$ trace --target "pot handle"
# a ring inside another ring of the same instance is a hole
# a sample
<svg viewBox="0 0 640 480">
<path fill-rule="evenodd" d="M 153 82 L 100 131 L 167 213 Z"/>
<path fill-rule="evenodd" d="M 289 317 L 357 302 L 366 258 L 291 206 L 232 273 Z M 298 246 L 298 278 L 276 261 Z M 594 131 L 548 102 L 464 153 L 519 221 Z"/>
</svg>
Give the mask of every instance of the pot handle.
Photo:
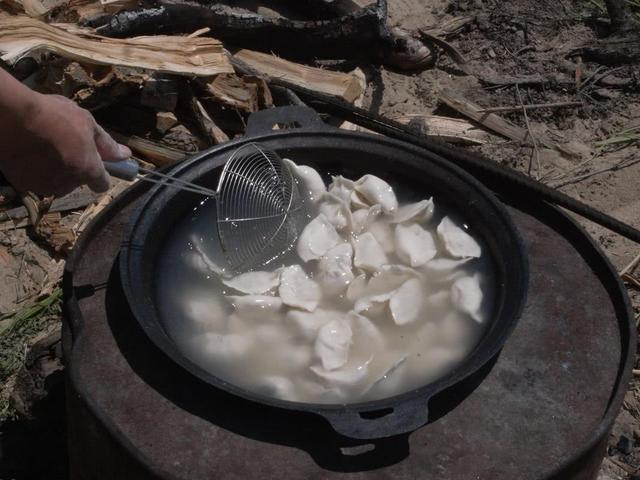
<svg viewBox="0 0 640 480">
<path fill-rule="evenodd" d="M 313 109 L 302 106 L 282 106 L 258 111 L 250 115 L 247 123 L 246 134 L 250 136 L 272 132 L 276 126 L 280 129 L 291 129 L 300 128 L 308 130 L 325 130 L 333 128 L 324 123 Z"/>
<path fill-rule="evenodd" d="M 336 432 L 347 437 L 357 439 L 370 439 L 381 438 L 410 433 L 428 422 L 429 418 L 428 404 L 429 398 L 421 395 L 420 397 L 403 401 L 396 405 L 387 408 L 368 410 L 351 410 L 347 407 L 343 410 L 326 410 L 316 412 L 327 420 Z"/>
</svg>

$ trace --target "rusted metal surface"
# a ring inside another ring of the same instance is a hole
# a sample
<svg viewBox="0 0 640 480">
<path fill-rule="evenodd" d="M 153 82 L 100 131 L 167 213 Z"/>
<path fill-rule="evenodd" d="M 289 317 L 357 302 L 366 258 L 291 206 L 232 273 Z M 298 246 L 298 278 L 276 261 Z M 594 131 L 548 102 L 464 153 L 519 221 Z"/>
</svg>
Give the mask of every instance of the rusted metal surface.
<svg viewBox="0 0 640 480">
<path fill-rule="evenodd" d="M 129 204 L 86 240 L 72 273 L 66 275 L 67 313 L 66 352 L 68 367 L 71 466 L 74 479 L 176 478 L 277 479 L 289 478 L 408 479 L 594 479 L 603 453 L 604 440 L 626 389 L 630 345 L 636 345 L 629 328 L 625 300 L 607 263 L 575 226 L 554 210 L 541 204 L 509 209 L 530 251 L 530 291 L 524 315 L 498 359 L 470 383 L 431 402 L 432 412 L 440 418 L 410 435 L 364 444 L 335 436 L 330 427 L 314 417 L 298 416 L 230 397 L 190 377 L 155 349 L 134 321 L 123 300 L 114 263 L 124 225 L 134 205 Z M 73 310 L 72 292 L 78 297 L 78 310 Z"/>
</svg>

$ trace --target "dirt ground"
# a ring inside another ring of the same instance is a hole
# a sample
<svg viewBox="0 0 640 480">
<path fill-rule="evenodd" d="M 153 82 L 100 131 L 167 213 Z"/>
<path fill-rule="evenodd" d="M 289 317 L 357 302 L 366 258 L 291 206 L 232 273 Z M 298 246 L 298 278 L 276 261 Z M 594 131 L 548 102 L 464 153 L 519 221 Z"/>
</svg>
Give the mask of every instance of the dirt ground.
<svg viewBox="0 0 640 480">
<path fill-rule="evenodd" d="M 446 54 L 440 54 L 434 67 L 414 75 L 363 65 L 370 81 L 364 103 L 366 108 L 392 117 L 409 114 L 429 114 L 458 115 L 439 101 L 438 93 L 448 88 L 459 96 L 486 107 L 573 101 L 581 102 L 580 106 L 528 110 L 526 119 L 521 110 L 500 115 L 521 127 L 529 129 L 538 148 L 523 147 L 517 142 L 491 135 L 487 144 L 467 148 L 477 149 L 496 161 L 521 170 L 635 227 L 640 227 L 640 127 L 634 138 L 628 135 L 629 128 L 640 126 L 640 64 L 604 66 L 571 56 L 572 49 L 593 43 L 603 34 L 605 17 L 595 2 L 584 0 L 389 0 L 391 23 L 409 30 L 435 27 L 454 17 L 469 16 L 474 18 L 464 31 L 448 41 L 466 57 L 471 75 L 466 75 Z M 59 462 L 65 451 L 63 440 L 64 417 L 58 342 L 58 322 L 53 318 L 43 322 L 36 333 L 36 353 L 26 360 L 27 368 L 8 382 L 19 405 L 15 419 L 0 425 L 0 460 L 8 465 L 0 468 L 0 478 L 65 478 L 65 466 Z M 609 448 L 599 480 L 640 479 L 640 381 L 636 377 L 631 383 L 621 412 L 611 435 Z M 606 253 L 615 267 L 621 270 L 640 253 L 640 246 L 600 227 L 578 218 Z M 16 255 L 2 256 L 2 248 L 11 248 L 14 233 L 0 232 L 0 269 Z M 11 279 L 2 287 L 0 305 L 9 295 L 20 296 L 19 283 Z M 504 85 L 504 79 L 536 75 L 545 79 L 541 82 Z M 30 272 L 36 284 L 48 274 L 42 260 Z M 640 290 L 628 287 L 635 313 L 640 316 Z M 35 445 L 41 453 L 35 461 L 24 450 Z M 24 254 L 26 259 L 43 254 L 37 248 Z M 28 399 L 33 391 L 40 400 L 31 406 Z M 580 70 L 581 90 L 576 85 L 576 69 Z M 55 270 L 59 265 L 51 263 L 48 268 Z M 554 148 L 557 143 L 567 148 Z"/>
</svg>

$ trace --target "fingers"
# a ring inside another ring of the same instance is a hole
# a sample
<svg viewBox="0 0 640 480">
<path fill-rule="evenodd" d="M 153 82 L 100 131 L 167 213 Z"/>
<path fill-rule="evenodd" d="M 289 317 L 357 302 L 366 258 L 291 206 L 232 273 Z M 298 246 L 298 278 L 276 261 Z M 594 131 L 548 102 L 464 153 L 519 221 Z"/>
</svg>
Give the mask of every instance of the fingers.
<svg viewBox="0 0 640 480">
<path fill-rule="evenodd" d="M 127 147 L 116 142 L 104 129 L 94 122 L 95 123 L 94 132 L 94 136 L 96 147 L 102 161 L 121 161 L 130 158 L 132 154 L 131 150 Z"/>
</svg>

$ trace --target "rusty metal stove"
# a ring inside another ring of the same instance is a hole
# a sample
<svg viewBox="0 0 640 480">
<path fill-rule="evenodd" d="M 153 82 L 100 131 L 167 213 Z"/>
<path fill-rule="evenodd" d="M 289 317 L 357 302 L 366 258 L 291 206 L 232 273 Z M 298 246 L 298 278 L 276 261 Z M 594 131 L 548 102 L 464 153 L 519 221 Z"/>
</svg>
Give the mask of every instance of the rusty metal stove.
<svg viewBox="0 0 640 480">
<path fill-rule="evenodd" d="M 467 479 L 594 479 L 605 450 L 607 435 L 624 396 L 635 351 L 635 331 L 630 322 L 629 302 L 614 270 L 582 230 L 560 212 L 543 203 L 507 204 L 526 241 L 530 255 L 530 296 L 522 319 L 497 360 L 464 384 L 430 402 L 435 421 L 412 434 L 368 443 L 337 437 L 322 420 L 256 405 L 215 390 L 183 372 L 152 345 L 130 314 L 119 283 L 116 257 L 124 228 L 145 187 L 140 184 L 107 209 L 84 236 L 68 266 L 64 283 L 66 316 L 64 342 L 67 370 L 70 464 L 73 479 L 255 479 L 303 478 L 460 480 Z"/>
</svg>

